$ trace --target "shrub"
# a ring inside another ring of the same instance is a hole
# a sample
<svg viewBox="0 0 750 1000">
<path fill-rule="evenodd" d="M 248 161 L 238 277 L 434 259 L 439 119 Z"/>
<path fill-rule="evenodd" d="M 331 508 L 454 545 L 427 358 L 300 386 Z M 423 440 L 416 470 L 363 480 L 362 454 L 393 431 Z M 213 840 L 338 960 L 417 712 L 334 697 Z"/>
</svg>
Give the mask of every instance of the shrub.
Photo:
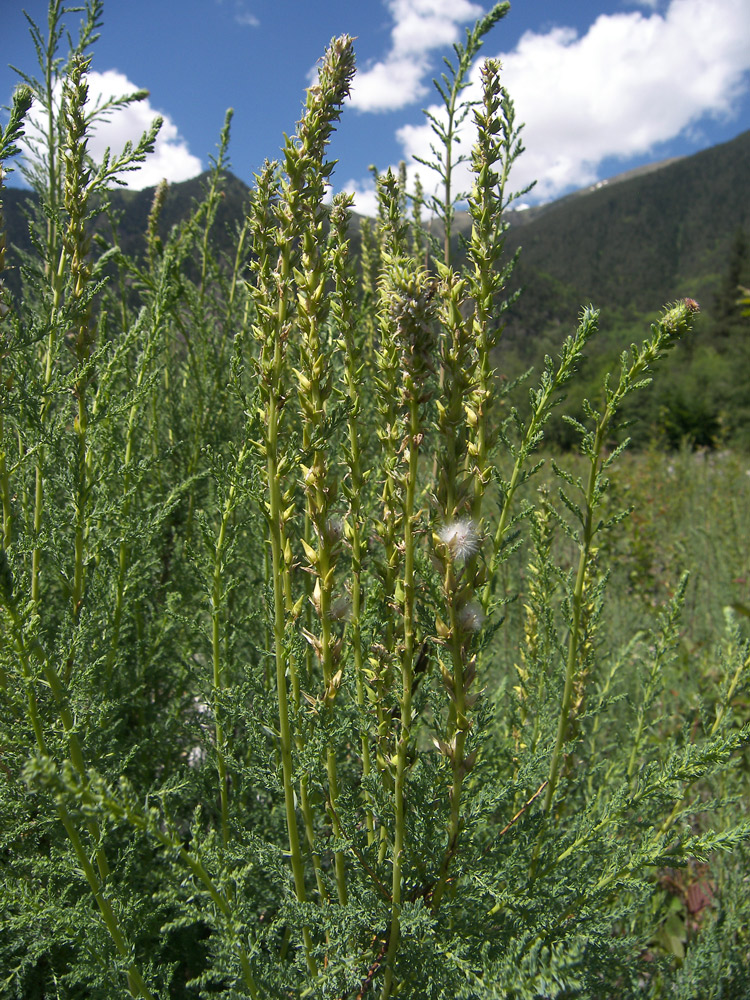
<svg viewBox="0 0 750 1000">
<path fill-rule="evenodd" d="M 738 757 L 750 734 L 734 707 L 747 686 L 748 644 L 729 620 L 698 722 L 688 731 L 670 725 L 665 684 L 677 641 L 684 582 L 651 629 L 632 629 L 622 649 L 603 642 L 609 598 L 603 544 L 627 513 L 609 505 L 608 471 L 621 454 L 617 413 L 690 327 L 694 302 L 669 305 L 642 344 L 629 349 L 574 428 L 581 456 L 573 472 L 555 464 L 559 493 L 532 490 L 544 428 L 597 328 L 597 311 L 586 307 L 555 361 L 548 358 L 523 421 L 498 389 L 495 367 L 513 264 L 503 258 L 508 171 L 523 146 L 497 62 L 483 64 L 481 102 L 462 104 L 467 73 L 487 31 L 508 11 L 501 3 L 469 33 L 441 87 L 449 125 L 435 121 L 445 193 L 441 216 L 450 227 L 453 127 L 470 111 L 477 125 L 468 208 L 473 223 L 460 270 L 433 247 L 406 213 L 403 181 L 389 172 L 379 178 L 380 218 L 365 234 L 361 271 L 352 258 L 350 200 L 340 195 L 326 208 L 327 148 L 354 70 L 352 41 L 332 41 L 295 134 L 257 176 L 232 260 L 217 258 L 211 236 L 227 161 L 229 115 L 201 204 L 162 242 L 157 233 L 164 188 L 156 193 L 142 259 L 91 235 L 113 181 L 149 154 L 156 132 L 96 167 L 87 155 L 86 73 L 100 6 L 91 0 L 78 43 L 67 57 L 61 106 L 50 103 L 61 17 L 59 4 L 50 8 L 50 46 L 41 36 L 42 82 L 19 90 L 0 148 L 10 158 L 34 97 L 51 121 L 44 158 L 29 170 L 41 210 L 33 224 L 39 257 L 26 263 L 23 299 L 4 302 L 0 490 L 2 502 L 0 692 L 2 703 L 2 979 L 7 996 L 131 996 L 516 998 L 692 995 L 716 980 L 709 959 L 719 926 L 731 953 L 734 984 L 744 975 L 740 873 L 721 867 L 717 921 L 684 919 L 664 873 L 706 861 L 747 837 Z M 508 567 L 523 555 L 522 613 L 509 615 Z"/>
</svg>

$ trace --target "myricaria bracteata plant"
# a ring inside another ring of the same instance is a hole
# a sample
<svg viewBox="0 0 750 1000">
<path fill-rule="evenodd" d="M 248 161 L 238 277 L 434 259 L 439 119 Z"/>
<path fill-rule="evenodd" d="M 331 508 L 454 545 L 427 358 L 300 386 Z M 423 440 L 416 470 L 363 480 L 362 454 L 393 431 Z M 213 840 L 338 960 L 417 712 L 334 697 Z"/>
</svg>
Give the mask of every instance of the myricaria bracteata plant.
<svg viewBox="0 0 750 1000">
<path fill-rule="evenodd" d="M 334 164 L 327 152 L 354 73 L 354 45 L 347 35 L 331 41 L 295 133 L 257 175 L 232 254 L 220 255 L 212 237 L 228 159 L 229 113 L 201 204 L 168 235 L 158 227 L 169 189 L 157 188 L 141 256 L 126 255 L 106 219 L 110 184 L 149 153 L 156 131 L 99 166 L 90 160 L 86 74 L 102 8 L 92 0 L 69 58 L 58 55 L 66 9 L 51 3 L 47 37 L 34 25 L 43 78 L 26 77 L 0 140 L 3 161 L 15 156 L 33 97 L 45 115 L 45 155 L 28 172 L 41 214 L 30 220 L 39 259 L 24 261 L 24 298 L 2 293 L 0 636 L 0 913 L 0 985 L 8 997 L 488 998 L 696 996 L 717 978 L 712 958 L 718 923 L 736 983 L 749 970 L 743 962 L 741 865 L 717 860 L 747 839 L 746 774 L 737 766 L 750 733 L 742 717 L 750 650 L 734 618 L 717 635 L 717 667 L 692 727 L 673 726 L 668 708 L 686 580 L 656 621 L 635 621 L 619 647 L 607 643 L 609 551 L 625 511 L 612 506 L 608 472 L 625 446 L 617 412 L 689 330 L 697 305 L 687 298 L 669 306 L 641 345 L 631 347 L 577 422 L 581 454 L 554 462 L 559 492 L 535 488 L 546 424 L 598 328 L 598 313 L 589 307 L 532 389 L 525 421 L 500 389 L 503 317 L 514 292 L 504 245 L 511 168 L 523 145 L 498 62 L 484 62 L 477 101 L 463 94 L 483 37 L 508 11 L 500 3 L 469 32 L 440 88 L 449 124 L 436 126 L 439 213 L 448 236 L 442 250 L 418 230 L 423 195 L 409 219 L 404 172 L 378 175 L 379 219 L 363 228 L 359 263 L 349 198 L 325 199 Z M 714 859 L 717 916 L 694 922 L 678 951 L 663 872 Z M 471 116 L 476 127 L 463 264 L 452 253 L 456 128 Z"/>
</svg>

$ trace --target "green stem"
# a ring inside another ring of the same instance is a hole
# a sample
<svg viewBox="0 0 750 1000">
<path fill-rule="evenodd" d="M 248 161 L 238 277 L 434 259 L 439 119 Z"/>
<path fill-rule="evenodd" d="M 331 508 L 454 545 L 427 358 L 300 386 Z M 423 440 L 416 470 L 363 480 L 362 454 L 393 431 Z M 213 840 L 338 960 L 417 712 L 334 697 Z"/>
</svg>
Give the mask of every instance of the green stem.
<svg viewBox="0 0 750 1000">
<path fill-rule="evenodd" d="M 2 530 L 3 548 L 7 550 L 12 543 L 13 530 L 12 529 L 13 519 L 11 499 L 10 480 L 8 473 L 4 445 L 4 427 L 3 414 L 0 409 L 0 491 L 2 498 L 3 522 Z"/>
<path fill-rule="evenodd" d="M 38 641 L 33 640 L 31 652 L 41 664 L 46 682 L 53 696 L 63 728 L 67 737 L 70 759 L 77 772 L 84 778 L 86 771 L 84 758 L 75 727 L 75 721 L 69 707 L 66 692 L 57 672 Z M 23 625 L 15 600 L 7 594 L 5 603 L 12 622 L 15 643 L 28 692 L 30 717 L 41 753 L 47 754 L 41 724 L 36 709 L 36 701 L 32 685 L 33 676 L 30 661 L 30 652 L 23 634 Z M 87 817 L 86 826 L 96 847 L 97 865 L 103 881 L 110 875 L 110 868 L 103 848 L 100 843 L 101 835 L 99 825 L 93 817 Z"/>
<path fill-rule="evenodd" d="M 123 531 L 118 553 L 118 571 L 112 631 L 112 641 L 108 656 L 106 673 L 108 682 L 111 678 L 118 650 L 124 604 L 125 583 L 129 558 L 129 548 Z M 130 499 L 128 495 L 130 487 L 130 470 L 133 454 L 135 420 L 138 407 L 133 403 L 130 408 L 123 465 L 123 481 L 122 485 L 123 499 L 122 519 L 124 528 L 127 523 L 130 509 Z M 145 363 L 140 366 L 136 387 L 140 387 L 146 368 Z"/>
<path fill-rule="evenodd" d="M 735 691 L 743 674 L 750 666 L 750 656 L 744 660 L 741 660 L 733 676 L 727 693 L 721 704 L 715 720 L 708 736 L 713 737 L 716 733 L 732 700 Z"/>
<path fill-rule="evenodd" d="M 750 667 L 750 656 L 739 663 L 731 682 L 726 696 L 718 712 L 709 734 L 709 738 L 713 737 L 721 724 L 722 720 L 744 671 Z M 669 830 L 686 801 L 685 794 L 675 802 L 669 815 L 662 823 L 657 834 L 662 835 Z"/>
<path fill-rule="evenodd" d="M 48 33 L 46 42 L 42 42 L 41 34 L 37 32 L 39 47 L 44 49 L 44 98 L 47 111 L 47 132 L 45 138 L 47 175 L 45 192 L 48 204 L 45 274 L 51 279 L 53 299 L 47 344 L 41 419 L 43 423 L 48 406 L 46 391 L 51 381 L 56 338 L 56 322 L 61 300 L 66 253 L 64 247 L 60 248 L 58 257 L 58 228 L 59 176 L 57 166 L 57 141 L 54 97 L 55 75 L 55 56 L 57 45 L 57 29 L 62 9 L 61 0 L 52 0 L 48 14 Z M 35 464 L 34 535 L 34 546 L 32 551 L 31 600 L 38 605 L 40 595 L 41 550 L 38 543 L 42 520 L 43 498 L 43 472 L 45 459 L 44 448 L 40 446 Z M 57 269 L 53 271 L 53 264 L 57 259 Z"/>
<path fill-rule="evenodd" d="M 524 440 L 519 448 L 509 482 L 504 494 L 500 518 L 495 533 L 487 583 L 484 588 L 481 598 L 483 610 L 487 612 L 493 591 L 493 586 L 497 578 L 497 570 L 504 539 L 508 528 L 516 492 L 523 479 L 523 470 L 529 455 L 529 443 L 533 440 L 542 424 L 542 414 L 548 409 L 550 390 L 533 414 L 524 436 Z"/>
<path fill-rule="evenodd" d="M 54 260 L 57 253 L 57 220 L 58 190 L 59 178 L 57 168 L 57 157 L 58 145 L 56 131 L 54 95 L 55 77 L 55 56 L 57 45 L 56 30 L 62 8 L 61 0 L 53 0 L 50 6 L 48 19 L 49 29 L 45 50 L 44 69 L 45 76 L 44 84 L 47 113 L 47 133 L 45 139 L 47 166 L 47 193 L 50 210 L 47 221 L 47 248 L 48 261 Z"/>
<path fill-rule="evenodd" d="M 363 662 L 361 632 L 361 538 L 357 512 L 352 509 L 352 595 L 351 642 L 353 649 L 357 704 L 360 712 L 361 718 L 365 719 L 366 707 L 363 673 Z M 372 771 L 370 752 L 370 742 L 368 728 L 363 725 L 361 733 L 362 765 L 364 778 L 368 779 Z M 369 791 L 365 789 L 365 816 L 368 846 L 375 841 L 374 819 L 371 796 Z"/>
<path fill-rule="evenodd" d="M 362 720 L 366 718 L 366 710 L 361 629 L 362 599 L 361 577 L 362 573 L 362 507 L 364 484 L 362 470 L 360 444 L 360 430 L 358 417 L 360 404 L 360 384 L 357 367 L 360 356 L 353 339 L 351 317 L 347 308 L 349 301 L 345 282 L 339 272 L 337 284 L 344 311 L 342 318 L 346 356 L 345 375 L 348 396 L 351 408 L 348 420 L 349 444 L 349 468 L 351 483 L 350 503 L 351 543 L 351 620 L 349 629 L 354 665 L 357 704 Z M 372 770 L 368 727 L 363 724 L 360 735 L 363 775 L 368 780 Z M 375 838 L 372 802 L 370 793 L 365 788 L 364 795 L 368 846 L 373 844 Z"/>
<path fill-rule="evenodd" d="M 333 688 L 333 666 L 331 642 L 331 622 L 330 617 L 333 568 L 329 559 L 328 542 L 323 531 L 318 565 L 320 590 L 321 658 L 324 686 L 328 701 L 327 710 L 332 719 L 335 703 L 335 692 Z M 339 794 L 336 751 L 330 744 L 326 751 L 326 764 L 331 808 L 330 813 L 334 835 L 338 838 L 342 837 L 337 811 Z M 342 851 L 338 850 L 334 852 L 334 865 L 339 903 L 344 906 L 347 901 L 345 859 Z M 321 495 L 316 498 L 317 502 L 325 503 L 325 498 Z M 318 492 L 323 493 L 322 485 Z"/>
<path fill-rule="evenodd" d="M 121 958 L 127 959 L 131 953 L 108 899 L 101 890 L 101 884 L 90 862 L 77 829 L 63 804 L 58 804 L 58 814 L 74 849 L 78 862 L 98 906 L 103 920 Z M 148 988 L 137 965 L 130 961 L 127 974 L 129 990 L 134 997 L 142 997 L 146 1000 L 154 1000 L 154 996 Z"/>
<path fill-rule="evenodd" d="M 329 895 L 322 878 L 322 874 L 320 857 L 317 851 L 315 841 L 315 832 L 312 809 L 309 798 L 308 789 L 309 784 L 307 775 L 303 775 L 300 779 L 300 809 L 305 827 L 305 833 L 310 853 L 319 898 L 322 904 L 329 901 Z M 301 737 L 297 737 L 295 741 L 298 751 L 302 749 L 303 745 Z"/>
<path fill-rule="evenodd" d="M 454 732 L 447 734 L 452 743 L 452 766 L 453 778 L 450 793 L 450 811 L 448 839 L 438 879 L 432 895 L 432 911 L 437 913 L 448 882 L 450 866 L 458 845 L 461 823 L 461 797 L 463 782 L 466 773 L 464 765 L 466 736 L 470 725 L 467 718 L 464 661 L 464 653 L 460 637 L 460 627 L 454 601 L 451 601 L 449 607 L 451 635 L 450 639 L 453 676 L 452 686 L 453 696 L 451 708 Z M 446 582 L 446 592 L 450 595 L 455 588 Z M 449 564 L 446 570 L 446 577 L 452 577 L 452 569 Z"/>
<path fill-rule="evenodd" d="M 580 641 L 580 631 L 587 569 L 595 530 L 593 522 L 594 497 L 599 469 L 599 463 L 606 430 L 611 414 L 608 406 L 597 428 L 591 456 L 586 496 L 585 520 L 572 603 L 572 619 L 569 637 L 564 688 L 558 723 L 556 741 L 551 760 L 544 804 L 544 814 L 549 814 L 558 779 L 563 747 L 566 740 L 568 723 L 574 688 Z"/>
<path fill-rule="evenodd" d="M 33 603 L 38 604 L 40 596 L 41 550 L 38 540 L 42 525 L 44 494 L 43 479 L 44 475 L 45 453 L 44 447 L 40 445 L 35 466 L 35 490 L 33 524 L 34 546 L 32 552 L 31 597 Z M 50 326 L 47 341 L 45 365 L 42 393 L 43 399 L 40 417 L 41 422 L 44 423 L 49 406 L 47 391 L 52 378 L 56 341 L 56 324 L 62 296 L 62 277 L 64 272 L 66 255 L 64 247 L 60 252 L 58 267 L 53 279 L 53 303 L 49 322 Z"/>
<path fill-rule="evenodd" d="M 58 801 L 58 816 L 74 849 L 77 859 L 99 908 L 106 927 L 121 957 L 127 958 L 130 953 L 116 917 L 107 898 L 102 891 L 102 885 L 110 873 L 102 847 L 97 846 L 96 853 L 99 876 L 97 876 L 82 843 L 78 830 L 63 803 Z M 45 757 L 49 756 L 41 720 L 39 716 L 27 649 L 21 633 L 18 612 L 13 600 L 7 600 L 6 604 L 14 626 L 15 639 L 27 692 L 28 712 L 39 752 Z M 45 672 L 59 709 L 64 726 L 68 735 L 72 762 L 80 775 L 84 777 L 83 759 L 75 733 L 70 730 L 72 719 L 65 703 L 56 673 L 51 666 Z M 143 979 L 137 966 L 132 962 L 128 969 L 128 984 L 133 996 L 154 1000 Z M 93 817 L 88 817 L 87 826 L 94 843 L 99 844 L 99 825 Z"/>
<path fill-rule="evenodd" d="M 656 681 L 661 669 L 661 661 L 659 655 L 654 655 L 651 670 L 642 701 L 639 707 L 637 722 L 627 769 L 627 779 L 632 785 L 632 792 L 636 791 L 637 781 L 635 774 L 636 765 L 646 720 L 646 709 L 650 705 L 655 687 Z"/>
<path fill-rule="evenodd" d="M 418 447 L 420 423 L 417 393 L 413 391 L 410 397 L 409 430 L 409 464 L 404 507 L 404 561 L 403 594 L 404 647 L 401 662 L 402 686 L 400 731 L 396 755 L 396 772 L 394 786 L 394 815 L 395 825 L 392 855 L 392 911 L 385 974 L 380 1000 L 388 1000 L 391 994 L 395 964 L 400 938 L 400 922 L 402 895 L 402 874 L 406 842 L 406 824 L 405 801 L 407 759 L 411 738 L 413 667 L 415 636 L 414 613 L 415 609 L 414 566 L 415 544 L 413 534 L 413 524 L 419 453 Z"/>
<path fill-rule="evenodd" d="M 281 521 L 282 513 L 277 454 L 278 416 L 278 402 L 272 390 L 268 403 L 267 458 L 267 477 L 269 493 L 269 524 L 272 556 L 272 568 L 274 595 L 274 637 L 279 726 L 286 820 L 290 857 L 297 898 L 302 903 L 306 902 L 305 877 L 295 810 L 293 777 L 292 740 L 289 713 L 286 673 L 285 636 L 285 601 L 282 576 L 284 571 L 281 537 Z M 308 969 L 312 975 L 319 975 L 313 954 L 309 928 L 305 924 L 302 931 Z M 276 354 L 279 370 L 281 363 L 281 347 L 277 340 Z"/>
<path fill-rule="evenodd" d="M 229 841 L 228 812 L 228 791 L 224 733 L 220 715 L 219 694 L 223 688 L 223 681 L 221 659 L 221 638 L 220 621 L 223 600 L 222 563 L 226 532 L 234 491 L 234 482 L 230 488 L 225 506 L 215 547 L 212 591 L 211 596 L 213 712 L 214 716 L 218 774 L 220 795 L 222 842 L 226 847 Z"/>
<path fill-rule="evenodd" d="M 179 835 L 152 823 L 143 814 L 136 812 L 126 804 L 122 804 L 109 794 L 106 800 L 106 808 L 117 817 L 126 820 L 136 829 L 154 836 L 157 841 L 169 851 L 176 851 L 180 859 L 198 880 L 202 883 L 218 910 L 227 921 L 231 921 L 233 916 L 232 909 L 226 897 L 216 885 L 200 859 L 192 854 L 184 845 Z M 240 945 L 240 959 L 244 978 L 253 998 L 258 998 L 260 995 L 251 972 L 249 961 L 245 947 Z M 98 801 L 88 789 L 84 789 L 82 793 L 84 799 L 94 804 Z"/>
<path fill-rule="evenodd" d="M 241 448 L 236 464 L 235 475 L 227 494 L 214 553 L 213 581 L 211 599 L 213 687 L 214 697 L 213 712 L 214 716 L 217 754 L 217 764 L 220 792 L 222 840 L 225 847 L 229 841 L 228 806 L 228 787 L 225 751 L 225 738 L 220 716 L 220 708 L 217 695 L 222 691 L 224 684 L 221 660 L 221 615 L 223 603 L 223 580 L 222 571 L 227 527 L 234 507 L 237 479 L 241 472 L 247 451 L 247 440 Z"/>
<path fill-rule="evenodd" d="M 566 340 L 556 373 L 549 370 L 543 376 L 540 389 L 535 394 L 533 410 L 522 439 L 515 453 L 515 461 L 510 480 L 504 492 L 501 514 L 494 538 L 493 549 L 488 572 L 488 581 L 483 590 L 481 600 L 483 610 L 487 613 L 498 576 L 497 571 L 516 493 L 520 485 L 525 481 L 524 468 L 538 441 L 545 423 L 554 404 L 555 397 L 571 376 L 587 342 L 597 330 L 598 313 L 590 308 L 583 312 L 575 335 Z M 610 420 L 614 411 L 610 408 L 606 420 Z"/>
<path fill-rule="evenodd" d="M 77 437 L 78 458 L 77 479 L 77 491 L 75 508 L 74 572 L 72 594 L 72 621 L 77 622 L 80 612 L 84 591 L 84 550 L 88 485 L 88 462 L 86 389 L 85 382 L 81 379 L 76 388 L 78 399 L 78 416 L 74 426 Z M 70 680 L 69 665 L 66 669 L 65 679 L 66 683 Z"/>
</svg>

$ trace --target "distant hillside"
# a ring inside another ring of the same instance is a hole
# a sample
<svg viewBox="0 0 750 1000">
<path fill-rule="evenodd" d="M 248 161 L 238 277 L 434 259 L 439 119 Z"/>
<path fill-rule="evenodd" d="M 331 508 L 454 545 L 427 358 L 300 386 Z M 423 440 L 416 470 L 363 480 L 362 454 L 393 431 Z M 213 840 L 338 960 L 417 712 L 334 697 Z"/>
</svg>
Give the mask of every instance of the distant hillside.
<svg viewBox="0 0 750 1000">
<path fill-rule="evenodd" d="M 568 408 L 576 412 L 584 396 L 596 399 L 604 372 L 611 369 L 621 350 L 633 341 L 642 339 L 660 306 L 679 297 L 694 297 L 702 306 L 693 336 L 668 360 L 655 389 L 641 396 L 632 434 L 641 444 L 655 438 L 675 447 L 685 440 L 697 445 L 732 443 L 750 446 L 750 341 L 747 324 L 737 303 L 738 284 L 750 285 L 750 131 L 729 142 L 649 170 L 630 174 L 539 208 L 528 221 L 513 212 L 507 243 L 509 251 L 522 248 L 514 280 L 524 291 L 511 310 L 498 363 L 510 376 L 539 363 L 544 353 L 555 354 L 562 337 L 571 331 L 581 306 L 590 302 L 601 309 L 601 334 L 592 347 Z M 572 443 L 571 429 L 558 421 L 550 430 L 561 445 Z"/>
<path fill-rule="evenodd" d="M 137 254 L 143 249 L 148 217 L 154 199 L 155 187 L 137 191 L 119 188 L 111 192 L 111 202 L 113 217 L 117 222 L 118 235 L 122 249 L 129 254 Z M 190 180 L 169 185 L 160 220 L 160 231 L 163 237 L 177 224 L 188 218 L 193 207 L 202 200 L 208 174 L 204 173 Z M 27 251 L 31 248 L 25 216 L 33 207 L 33 197 L 29 191 L 15 188 L 6 188 L 3 193 L 3 209 L 5 217 L 8 244 Z M 223 197 L 217 213 L 216 230 L 220 241 L 227 230 L 233 230 L 243 217 L 250 188 L 229 172 L 225 176 Z M 98 228 L 109 235 L 107 220 L 99 219 Z"/>
<path fill-rule="evenodd" d="M 649 313 L 675 297 L 689 295 L 708 305 L 725 271 L 736 231 L 750 226 L 750 130 L 727 143 L 678 160 L 669 161 L 646 172 L 635 172 L 543 207 L 526 223 L 522 213 L 512 213 L 508 249 L 523 247 L 516 277 L 527 290 L 514 313 L 514 325 L 531 334 L 532 325 L 551 313 L 561 320 L 559 304 L 570 310 L 572 301 Z"/>
<path fill-rule="evenodd" d="M 516 278 L 528 289 L 515 321 L 522 322 L 527 310 L 536 315 L 539 305 L 547 306 L 551 286 L 554 300 L 561 284 L 569 295 L 580 301 L 650 311 L 679 294 L 691 294 L 695 297 L 713 291 L 723 270 L 735 230 L 750 224 L 750 130 L 729 142 L 691 156 L 643 167 L 548 204 L 510 213 L 509 251 L 523 247 Z M 155 189 L 134 192 L 124 189 L 113 192 L 112 205 L 119 218 L 120 237 L 124 250 L 134 252 L 140 247 Z M 206 174 L 170 186 L 160 222 L 163 234 L 187 216 L 202 194 Z M 226 174 L 223 200 L 217 218 L 217 234 L 233 229 L 243 216 L 249 188 L 232 174 Z M 28 247 L 29 243 L 21 209 L 31 196 L 25 190 L 6 188 L 4 202 L 8 243 Z M 467 213 L 458 213 L 457 231 L 465 231 L 468 221 Z M 537 286 L 536 277 L 549 286 L 546 291 Z"/>
<path fill-rule="evenodd" d="M 546 205 L 509 213 L 508 251 L 522 250 L 512 285 L 524 291 L 509 313 L 497 365 L 510 377 L 539 362 L 545 353 L 555 354 L 564 335 L 571 332 L 581 306 L 591 302 L 602 310 L 602 330 L 578 384 L 588 396 L 597 393 L 602 377 L 624 345 L 645 335 L 648 322 L 662 305 L 684 295 L 697 299 L 701 306 L 695 336 L 666 372 L 668 391 L 643 409 L 644 426 L 665 428 L 671 444 L 685 437 L 700 444 L 737 438 L 738 433 L 750 445 L 750 351 L 747 324 L 736 305 L 738 284 L 750 285 L 750 130 L 729 142 L 690 156 L 638 169 Z M 134 192 L 123 189 L 112 194 L 112 205 L 124 251 L 136 254 L 141 250 L 154 189 Z M 244 215 L 249 191 L 245 183 L 227 173 L 214 232 L 219 245 L 234 253 L 234 234 Z M 187 217 L 201 199 L 207 175 L 170 186 L 160 221 L 162 234 Z M 4 202 L 8 244 L 30 248 L 23 210 L 32 204 L 29 192 L 6 188 Z M 465 233 L 470 221 L 466 213 L 457 213 L 456 234 Z M 18 291 L 17 272 L 5 273 L 12 290 Z M 360 218 L 354 217 L 353 246 L 357 249 Z M 565 433 L 559 429 L 559 443 L 566 443 Z M 12 249 L 7 263 L 14 263 Z"/>
</svg>

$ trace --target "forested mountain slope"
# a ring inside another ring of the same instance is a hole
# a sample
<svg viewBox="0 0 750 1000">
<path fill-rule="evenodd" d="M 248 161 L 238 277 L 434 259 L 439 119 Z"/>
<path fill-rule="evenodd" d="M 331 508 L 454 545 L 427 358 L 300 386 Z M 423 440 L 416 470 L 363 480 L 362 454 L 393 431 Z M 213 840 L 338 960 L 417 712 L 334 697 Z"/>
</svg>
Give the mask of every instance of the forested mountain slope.
<svg viewBox="0 0 750 1000">
<path fill-rule="evenodd" d="M 610 182 L 567 197 L 545 207 L 526 224 L 522 224 L 523 213 L 512 213 L 508 249 L 523 247 L 516 278 L 529 289 L 515 313 L 515 323 L 530 328 L 551 311 L 557 319 L 572 300 L 645 313 L 659 308 L 665 301 L 685 294 L 697 299 L 708 309 L 726 273 L 738 231 L 750 225 L 750 130 L 730 142 L 669 163 L 645 173 Z M 560 284 L 565 287 L 565 302 L 559 303 Z"/>
<path fill-rule="evenodd" d="M 750 285 L 750 134 L 748 130 L 729 142 L 686 157 L 633 171 L 543 206 L 508 213 L 507 252 L 522 249 L 511 287 L 523 290 L 509 314 L 497 368 L 511 378 L 556 350 L 584 304 L 592 303 L 602 310 L 601 333 L 587 364 L 588 381 L 579 382 L 581 394 L 594 394 L 604 371 L 631 340 L 638 340 L 663 303 L 688 295 L 702 306 L 693 343 L 671 361 L 666 390 L 642 410 L 638 441 L 661 435 L 673 446 L 684 439 L 703 446 L 731 440 L 750 445 L 750 353 L 747 322 L 736 302 L 738 284 Z M 141 248 L 155 189 L 138 191 L 114 191 L 110 219 L 124 251 L 137 254 Z M 10 188 L 4 191 L 4 210 L 11 269 L 5 274 L 13 291 L 19 291 L 16 248 L 31 248 L 24 215 L 33 205 L 28 191 Z M 229 172 L 225 178 L 214 231 L 217 241 L 232 249 L 247 206 L 248 186 Z M 159 223 L 163 236 L 175 224 L 187 220 L 202 196 L 204 175 L 169 187 Z M 470 221 L 465 213 L 457 213 L 457 244 Z M 567 441 L 563 427 L 556 432 L 561 445 Z"/>
</svg>

